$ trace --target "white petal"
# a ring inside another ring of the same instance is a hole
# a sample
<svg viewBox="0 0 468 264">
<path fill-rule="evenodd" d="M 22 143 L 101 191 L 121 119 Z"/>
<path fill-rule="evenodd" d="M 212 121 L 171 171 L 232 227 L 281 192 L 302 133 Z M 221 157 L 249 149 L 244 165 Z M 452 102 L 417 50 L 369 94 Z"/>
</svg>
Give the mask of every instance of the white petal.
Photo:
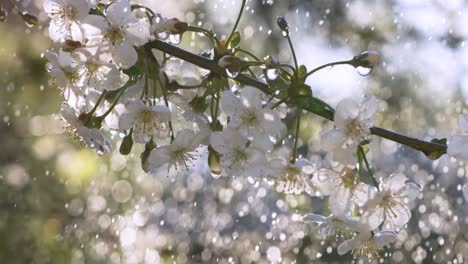
<svg viewBox="0 0 468 264">
<path fill-rule="evenodd" d="M 372 239 L 373 241 L 374 246 L 377 248 L 382 248 L 387 245 L 396 241 L 397 240 L 397 236 L 395 232 L 389 231 L 380 231 L 375 234 Z"/>
<path fill-rule="evenodd" d="M 239 99 L 230 91 L 225 91 L 222 96 L 220 100 L 221 109 L 229 116 L 232 117 L 242 109 L 242 105 Z"/>
<path fill-rule="evenodd" d="M 125 38 L 124 40 L 128 45 L 141 46 L 147 43 L 150 37 L 149 24 L 149 22 L 145 19 L 140 19 L 138 20 L 136 19 L 130 23 L 127 24 L 124 29 L 125 34 Z"/>
<path fill-rule="evenodd" d="M 131 9 L 130 3 L 126 0 L 117 0 L 117 1 L 113 3 L 107 8 L 106 13 L 107 18 L 110 24 L 115 27 L 121 27 L 121 26 L 126 24 L 129 19 L 130 19 Z"/>
<path fill-rule="evenodd" d="M 118 125 L 121 130 L 128 130 L 132 128 L 134 124 L 136 116 L 136 114 L 135 112 L 131 112 L 129 113 L 124 113 L 120 116 Z"/>
<path fill-rule="evenodd" d="M 336 193 L 335 194 L 330 196 L 329 199 L 329 207 L 331 211 L 334 215 L 342 217 L 347 215 L 354 210 L 355 206 L 354 202 L 351 198 L 351 192 L 349 189 L 341 187 L 336 189 Z"/>
<path fill-rule="evenodd" d="M 114 47 L 112 50 L 112 56 L 114 60 L 114 61 L 120 68 L 127 69 L 134 65 L 137 61 L 138 59 L 138 55 L 134 47 L 127 45 L 121 45 Z"/>
<path fill-rule="evenodd" d="M 379 227 L 379 225 L 383 222 L 385 218 L 385 214 L 383 209 L 379 207 L 377 208 L 373 208 L 366 212 L 361 216 L 360 222 L 364 228 L 365 226 L 366 230 L 368 230 L 372 231 Z"/>
<path fill-rule="evenodd" d="M 359 119 L 362 120 L 366 119 L 371 118 L 374 113 L 376 112 L 378 105 L 376 98 L 373 96 L 366 96 L 362 99 L 360 107 Z"/>
<path fill-rule="evenodd" d="M 302 221 L 307 223 L 308 222 L 318 223 L 325 222 L 327 219 L 328 218 L 324 216 L 311 213 L 303 216 Z"/>
<path fill-rule="evenodd" d="M 352 250 L 358 247 L 359 244 L 363 242 L 355 238 L 354 238 L 343 241 L 337 248 L 337 250 L 339 255 L 343 255 Z"/>
<path fill-rule="evenodd" d="M 156 149 L 152 150 L 148 158 L 148 166 L 151 168 L 158 168 L 164 165 L 170 161 L 171 155 L 171 151 L 169 150 L 167 146 L 163 146 Z"/>
<path fill-rule="evenodd" d="M 321 141 L 322 147 L 324 150 L 331 151 L 341 147 L 345 142 L 347 139 L 346 134 L 341 130 L 337 129 L 333 129 L 321 135 Z"/>
<path fill-rule="evenodd" d="M 402 173 L 397 173 L 396 174 L 392 174 L 389 178 L 385 179 L 383 183 L 384 187 L 385 190 L 389 190 L 392 194 L 400 192 L 400 190 L 404 187 L 407 180 L 407 177 Z"/>
<path fill-rule="evenodd" d="M 402 228 L 409 221 L 411 217 L 411 212 L 406 206 L 397 203 L 397 204 L 393 205 L 391 209 L 392 210 L 387 210 L 386 218 L 384 222 L 383 229 L 388 230 L 399 231 L 398 228 Z"/>
<path fill-rule="evenodd" d="M 262 101 L 265 94 L 258 89 L 253 87 L 248 86 L 248 87 L 243 88 L 240 92 L 241 100 L 242 104 L 247 107 L 255 107 L 260 108 L 262 105 Z"/>
<path fill-rule="evenodd" d="M 377 190 L 376 188 L 367 184 L 363 183 L 358 183 L 356 187 L 353 192 L 353 198 L 355 202 L 358 206 L 362 206 L 368 201 L 374 197 Z"/>
<path fill-rule="evenodd" d="M 334 118 L 335 124 L 337 128 L 346 128 L 350 121 L 356 119 L 358 116 L 360 111 L 359 106 L 354 100 L 347 98 L 346 98 L 339 102 L 336 108 Z"/>
<path fill-rule="evenodd" d="M 194 140 L 195 134 L 193 130 L 187 129 L 183 129 L 177 133 L 177 135 L 172 145 L 188 149 L 191 149 L 199 145 L 192 141 Z"/>
</svg>

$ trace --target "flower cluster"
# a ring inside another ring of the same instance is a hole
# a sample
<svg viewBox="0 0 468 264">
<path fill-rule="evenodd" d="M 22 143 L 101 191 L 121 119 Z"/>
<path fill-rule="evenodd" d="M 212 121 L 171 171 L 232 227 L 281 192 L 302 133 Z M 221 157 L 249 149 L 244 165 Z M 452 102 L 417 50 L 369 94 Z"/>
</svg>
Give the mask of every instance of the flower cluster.
<svg viewBox="0 0 468 264">
<path fill-rule="evenodd" d="M 331 111 L 329 106 L 313 97 L 310 87 L 305 84 L 306 77 L 317 70 L 307 71 L 305 66 L 285 67 L 272 55 L 264 61 L 245 61 L 236 55 L 240 35 L 235 31 L 226 39 L 219 40 L 212 32 L 189 26 L 176 18 L 168 19 L 142 6 L 132 6 L 128 0 L 118 0 L 105 4 L 89 0 L 45 0 L 44 9 L 50 18 L 49 37 L 60 46 L 59 52 L 48 51 L 43 54 L 48 60 L 47 68 L 65 98 L 61 111 L 69 131 L 78 139 L 99 154 L 112 152 L 112 143 L 107 137 L 108 133 L 122 136 L 120 152 L 127 156 L 135 143 L 142 145 L 141 161 L 143 169 L 152 174 L 162 168 L 178 173 L 188 171 L 197 160 L 204 156 L 213 176 L 240 176 L 252 178 L 255 183 L 266 182 L 279 192 L 294 195 L 306 194 L 316 197 L 328 197 L 329 216 L 311 213 L 304 216 L 303 221 L 311 223 L 317 233 L 324 236 L 342 235 L 347 238 L 338 245 L 338 254 L 344 254 L 349 251 L 371 258 L 376 256 L 380 249 L 396 240 L 398 232 L 405 227 L 411 217 L 410 205 L 419 195 L 420 187 L 399 172 L 377 179 L 366 157 L 368 144 L 371 140 L 372 117 L 378 108 L 378 101 L 372 96 L 365 96 L 359 103 L 353 99 L 345 99 L 338 103 L 333 113 L 334 127 L 322 134 L 322 149 L 328 154 L 325 160 L 311 160 L 297 155 L 300 114 L 286 113 L 281 106 L 300 106 L 305 109 L 310 106 Z M 204 34 L 213 41 L 213 49 L 201 54 L 212 61 L 218 71 L 204 70 L 154 49 L 151 43 L 156 40 L 178 45 L 184 32 L 190 30 Z M 239 74 L 257 66 L 263 73 L 258 78 L 268 81 L 269 89 L 265 90 L 232 82 Z M 377 52 L 365 52 L 348 61 L 337 63 L 366 68 L 370 72 L 380 59 Z M 297 119 L 294 142 L 289 151 L 290 158 L 276 151 L 290 134 L 283 120 L 292 117 Z M 455 136 L 450 141 L 448 153 L 455 157 L 468 158 L 462 147 L 466 145 L 466 136 Z M 290 38 L 287 23 L 282 17 L 278 22 L 284 37 Z M 468 121 L 462 117 L 459 125 L 467 131 Z M 222 75 L 219 68 L 227 70 Z"/>
</svg>

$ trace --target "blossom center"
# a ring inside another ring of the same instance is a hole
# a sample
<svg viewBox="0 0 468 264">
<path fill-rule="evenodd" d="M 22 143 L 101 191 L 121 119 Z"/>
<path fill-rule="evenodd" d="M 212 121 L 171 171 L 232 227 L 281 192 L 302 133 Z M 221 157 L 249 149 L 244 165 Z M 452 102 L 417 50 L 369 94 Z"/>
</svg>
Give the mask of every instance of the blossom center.
<svg viewBox="0 0 468 264">
<path fill-rule="evenodd" d="M 173 162 L 177 171 L 180 166 L 183 170 L 187 171 L 189 170 L 189 166 L 193 165 L 193 161 L 197 159 L 196 158 L 195 155 L 184 148 L 180 148 L 172 152 L 171 156 L 170 157 Z"/>
<path fill-rule="evenodd" d="M 360 120 L 354 119 L 347 125 L 347 134 L 353 138 L 356 139 L 362 137 L 365 133 L 365 128 Z"/>
<path fill-rule="evenodd" d="M 118 45 L 122 44 L 124 37 L 124 36 L 120 28 L 113 28 L 104 36 L 114 45 Z"/>
</svg>

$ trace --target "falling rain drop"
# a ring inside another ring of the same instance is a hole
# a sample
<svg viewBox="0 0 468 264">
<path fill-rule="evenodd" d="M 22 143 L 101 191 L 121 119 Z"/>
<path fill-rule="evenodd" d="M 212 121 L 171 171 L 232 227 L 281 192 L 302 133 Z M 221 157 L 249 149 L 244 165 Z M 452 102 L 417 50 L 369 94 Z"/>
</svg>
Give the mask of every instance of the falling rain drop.
<svg viewBox="0 0 468 264">
<path fill-rule="evenodd" d="M 366 76 L 370 74 L 372 72 L 372 68 L 364 67 L 360 66 L 359 65 L 356 69 L 359 75 L 360 74 L 362 76 Z"/>
</svg>

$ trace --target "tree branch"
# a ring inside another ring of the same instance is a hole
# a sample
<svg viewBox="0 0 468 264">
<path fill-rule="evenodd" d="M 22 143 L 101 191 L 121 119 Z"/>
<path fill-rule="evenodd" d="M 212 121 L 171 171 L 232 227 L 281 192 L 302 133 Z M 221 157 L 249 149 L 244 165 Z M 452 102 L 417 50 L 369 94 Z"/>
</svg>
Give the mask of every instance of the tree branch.
<svg viewBox="0 0 468 264">
<path fill-rule="evenodd" d="M 421 140 L 407 136 L 391 131 L 378 127 L 372 127 L 370 130 L 371 134 L 402 144 L 422 152 L 431 159 L 436 159 L 446 153 L 447 147 L 445 144 L 438 143 Z M 223 67 L 219 66 L 216 62 L 210 59 L 190 52 L 157 39 L 146 44 L 148 48 L 153 48 L 161 51 L 205 69 L 209 70 L 214 73 L 228 78 L 226 71 Z M 238 74 L 235 80 L 243 84 L 253 86 L 265 93 L 271 95 L 273 92 L 266 83 L 263 82 L 242 74 Z M 303 109 L 332 121 L 334 118 L 334 113 L 330 110 L 325 110 L 318 112 L 307 109 Z"/>
</svg>

